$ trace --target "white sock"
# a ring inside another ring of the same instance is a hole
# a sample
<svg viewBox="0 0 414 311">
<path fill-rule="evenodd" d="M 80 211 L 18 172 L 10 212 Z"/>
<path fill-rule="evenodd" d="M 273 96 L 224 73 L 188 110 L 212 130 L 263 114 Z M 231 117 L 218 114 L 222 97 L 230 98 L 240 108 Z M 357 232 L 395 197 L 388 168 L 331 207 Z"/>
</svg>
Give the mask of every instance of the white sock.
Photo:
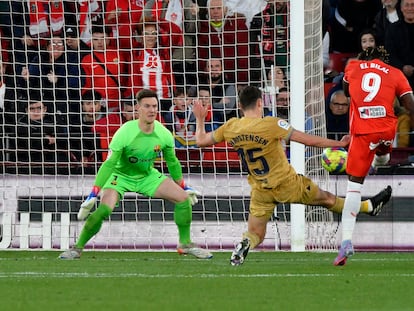
<svg viewBox="0 0 414 311">
<path fill-rule="evenodd" d="M 386 165 L 389 162 L 390 158 L 390 154 L 388 153 L 389 154 L 381 155 L 382 156 L 375 155 L 372 163 L 371 166 L 375 168 L 375 167 L 380 166 Z"/>
<path fill-rule="evenodd" d="M 361 192 L 362 184 L 354 182 L 348 181 L 347 187 L 347 191 L 344 204 L 344 208 L 342 212 L 342 241 L 347 240 L 352 240 L 352 237 L 356 221 L 356 219 L 360 209 L 361 196 Z"/>
</svg>

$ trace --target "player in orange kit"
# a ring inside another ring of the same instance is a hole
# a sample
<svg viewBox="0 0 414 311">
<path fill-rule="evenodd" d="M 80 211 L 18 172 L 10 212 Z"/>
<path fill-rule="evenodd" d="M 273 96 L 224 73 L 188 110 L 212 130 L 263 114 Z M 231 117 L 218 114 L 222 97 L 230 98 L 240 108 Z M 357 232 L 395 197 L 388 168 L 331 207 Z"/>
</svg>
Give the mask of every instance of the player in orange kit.
<svg viewBox="0 0 414 311">
<path fill-rule="evenodd" d="M 414 99 L 411 87 L 403 73 L 398 69 L 387 64 L 389 56 L 383 47 L 369 47 L 358 55 L 357 59 L 350 61 L 346 67 L 343 82 L 345 94 L 351 98 L 350 105 L 350 131 L 351 139 L 348 152 L 347 166 L 348 182 L 344 208 L 342 214 L 342 242 L 338 255 L 334 261 L 334 265 L 344 265 L 348 257 L 354 254 L 352 242 L 352 236 L 360 206 L 362 184 L 372 165 L 374 166 L 386 164 L 389 160 L 393 142 L 396 132 L 397 118 L 394 113 L 393 108 L 395 97 L 413 114 L 414 110 Z M 388 194 L 390 197 L 392 189 L 388 186 Z"/>
</svg>

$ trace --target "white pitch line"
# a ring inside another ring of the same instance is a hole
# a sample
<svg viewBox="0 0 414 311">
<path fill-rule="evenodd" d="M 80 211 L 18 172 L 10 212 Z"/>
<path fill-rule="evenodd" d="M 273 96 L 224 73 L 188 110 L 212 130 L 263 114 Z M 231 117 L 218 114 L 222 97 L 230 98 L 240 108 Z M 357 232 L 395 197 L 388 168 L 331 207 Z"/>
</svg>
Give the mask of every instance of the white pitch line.
<svg viewBox="0 0 414 311">
<path fill-rule="evenodd" d="M 275 278 L 320 277 L 341 277 L 341 275 L 334 273 L 311 273 L 307 274 L 300 273 L 296 274 L 288 273 L 284 274 L 280 273 L 270 274 L 195 274 L 191 275 L 179 274 L 156 274 L 134 273 L 62 273 L 30 272 L 0 272 L 0 278 L 133 278 L 184 278 L 210 278 L 214 279 L 219 278 Z M 414 277 L 414 273 L 380 274 L 362 274 L 366 277 L 399 277 L 410 278 Z"/>
<path fill-rule="evenodd" d="M 96 261 L 106 261 L 110 262 L 112 261 L 116 262 L 121 261 L 125 262 L 126 261 L 136 262 L 143 261 L 147 262 L 151 261 L 156 262 L 163 262 L 186 261 L 194 261 L 194 258 L 190 257 L 188 258 L 184 257 L 168 258 L 158 258 L 154 257 L 138 258 L 108 258 L 96 256 L 93 260 Z M 277 262 L 284 263 L 291 263 L 316 262 L 331 261 L 331 258 L 278 258 L 273 257 L 269 258 L 255 258 L 249 259 L 254 262 L 271 263 Z M 391 258 L 387 257 L 365 258 L 359 258 L 353 257 L 351 261 L 360 262 L 413 262 L 413 257 L 405 258 Z M 0 257 L 0 261 L 48 261 L 57 259 L 59 258 L 41 257 L 15 258 L 9 257 L 5 258 Z M 223 259 L 214 259 L 205 262 L 217 262 Z M 80 260 L 85 260 L 92 259 L 86 257 Z M 62 262 L 67 262 L 66 260 L 62 260 Z M 332 254 L 333 257 L 335 254 Z"/>
</svg>

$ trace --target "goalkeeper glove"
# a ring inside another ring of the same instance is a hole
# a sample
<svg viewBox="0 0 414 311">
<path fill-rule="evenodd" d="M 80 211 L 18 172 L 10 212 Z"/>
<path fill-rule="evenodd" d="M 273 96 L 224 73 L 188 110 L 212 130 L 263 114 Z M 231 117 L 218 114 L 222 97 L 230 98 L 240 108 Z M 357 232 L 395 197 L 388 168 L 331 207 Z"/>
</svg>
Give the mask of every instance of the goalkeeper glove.
<svg viewBox="0 0 414 311">
<path fill-rule="evenodd" d="M 180 184 L 180 185 L 187 193 L 189 197 L 191 205 L 195 205 L 198 201 L 198 200 L 197 196 L 200 195 L 200 192 L 199 192 L 193 188 L 185 184 L 184 180 L 182 180 Z"/>
<path fill-rule="evenodd" d="M 97 197 L 98 193 L 99 195 L 100 187 L 96 186 L 94 186 L 91 192 L 86 199 L 81 205 L 81 206 L 77 215 L 78 220 L 83 220 L 88 216 L 90 211 L 95 204 Z"/>
</svg>

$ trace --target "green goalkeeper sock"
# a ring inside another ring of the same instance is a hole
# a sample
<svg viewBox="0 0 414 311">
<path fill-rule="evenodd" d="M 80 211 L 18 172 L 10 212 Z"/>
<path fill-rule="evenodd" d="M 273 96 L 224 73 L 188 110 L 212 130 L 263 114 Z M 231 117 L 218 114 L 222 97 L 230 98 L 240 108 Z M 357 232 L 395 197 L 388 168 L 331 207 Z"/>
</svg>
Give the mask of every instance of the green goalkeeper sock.
<svg viewBox="0 0 414 311">
<path fill-rule="evenodd" d="M 103 221 L 111 215 L 112 211 L 113 210 L 104 204 L 100 204 L 99 206 L 87 219 L 75 246 L 77 248 L 83 249 L 87 242 L 97 233 L 98 233 L 102 225 Z"/>
<path fill-rule="evenodd" d="M 180 202 L 175 204 L 174 216 L 174 220 L 178 228 L 179 236 L 179 244 L 187 244 L 191 242 L 190 234 L 190 230 L 192 218 L 192 207 L 189 199 L 184 200 L 186 201 Z"/>
</svg>

